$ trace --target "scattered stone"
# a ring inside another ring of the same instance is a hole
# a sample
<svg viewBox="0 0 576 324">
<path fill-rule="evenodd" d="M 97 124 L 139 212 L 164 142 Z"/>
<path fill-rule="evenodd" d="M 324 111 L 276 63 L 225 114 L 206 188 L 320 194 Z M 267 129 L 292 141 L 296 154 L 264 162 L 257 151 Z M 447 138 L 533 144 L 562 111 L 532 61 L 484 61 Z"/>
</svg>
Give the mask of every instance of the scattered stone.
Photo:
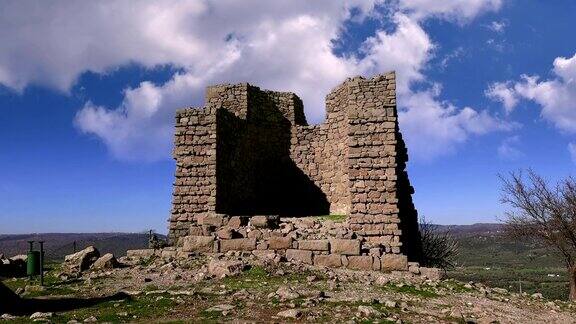
<svg viewBox="0 0 576 324">
<path fill-rule="evenodd" d="M 0 316 L 1 319 L 6 320 L 13 320 L 17 318 L 16 316 L 6 313 L 4 314 L 1 315 L 3 316 Z"/>
<path fill-rule="evenodd" d="M 92 265 L 92 269 L 96 270 L 111 269 L 116 268 L 120 265 L 112 253 L 107 253 L 101 257 L 96 260 Z"/>
<path fill-rule="evenodd" d="M 437 281 L 441 280 L 444 276 L 445 275 L 445 271 L 441 269 L 437 268 L 421 267 L 419 269 L 421 275 L 433 281 Z"/>
<path fill-rule="evenodd" d="M 281 312 L 277 313 L 277 316 L 283 318 L 287 318 L 296 319 L 302 316 L 302 312 L 298 309 L 287 309 L 289 310 L 279 311 Z"/>
<path fill-rule="evenodd" d="M 376 285 L 381 286 L 387 285 L 390 281 L 391 280 L 387 277 L 383 275 L 381 275 L 376 278 L 375 283 Z"/>
<path fill-rule="evenodd" d="M 69 270 L 77 272 L 81 272 L 89 269 L 92 264 L 100 257 L 99 251 L 93 246 L 88 246 L 88 247 L 80 251 L 73 254 L 67 255 L 65 257 L 65 265 Z"/>
<path fill-rule="evenodd" d="M 96 322 L 99 320 L 94 316 L 91 316 L 85 319 L 84 320 L 83 322 L 87 323 Z"/>
<path fill-rule="evenodd" d="M 127 257 L 133 259 L 145 259 L 150 258 L 156 255 L 156 250 L 152 249 L 137 249 L 135 250 L 127 250 Z"/>
<path fill-rule="evenodd" d="M 382 314 L 371 306 L 367 306 L 361 305 L 362 306 L 358 306 L 358 312 L 359 316 L 366 317 L 378 317 Z"/>
<path fill-rule="evenodd" d="M 30 317 L 31 320 L 46 319 L 53 317 L 53 313 L 51 312 L 34 312 Z"/>
<path fill-rule="evenodd" d="M 204 311 L 208 312 L 228 312 L 234 309 L 235 307 L 235 306 L 227 304 L 219 304 L 221 305 L 216 305 L 209 308 Z"/>
<path fill-rule="evenodd" d="M 543 299 L 543 295 L 540 293 L 535 293 L 531 295 L 532 298 L 539 299 Z"/>
<path fill-rule="evenodd" d="M 208 272 L 209 274 L 218 278 L 223 278 L 229 276 L 238 275 L 244 270 L 245 266 L 244 262 L 238 261 L 218 260 L 212 259 L 208 265 Z"/>
<path fill-rule="evenodd" d="M 298 293 L 293 291 L 292 288 L 285 286 L 280 286 L 276 292 L 276 294 L 279 298 L 280 300 L 284 301 L 288 300 L 292 300 L 300 297 L 300 293 L 299 295 Z"/>
</svg>

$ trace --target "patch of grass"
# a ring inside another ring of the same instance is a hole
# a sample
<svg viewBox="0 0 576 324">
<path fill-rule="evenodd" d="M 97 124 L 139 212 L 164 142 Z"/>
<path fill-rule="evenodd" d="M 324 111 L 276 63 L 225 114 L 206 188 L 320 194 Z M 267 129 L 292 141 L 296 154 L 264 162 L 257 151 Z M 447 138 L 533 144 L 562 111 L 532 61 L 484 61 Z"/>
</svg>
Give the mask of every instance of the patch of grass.
<svg viewBox="0 0 576 324">
<path fill-rule="evenodd" d="M 461 267 L 447 273 L 449 277 L 465 282 L 470 281 L 481 282 L 491 287 L 495 287 L 504 288 L 511 292 L 519 292 L 521 285 L 522 291 L 530 294 L 538 292 L 542 293 L 544 297 L 551 299 L 567 300 L 569 290 L 568 281 L 566 270 L 562 268 L 526 268 L 490 267 L 490 268 L 474 266 L 475 267 Z M 547 276 L 552 273 L 555 276 Z"/>
<path fill-rule="evenodd" d="M 347 216 L 348 215 L 325 215 L 321 216 L 317 216 L 318 220 L 323 221 L 327 221 L 329 220 L 337 223 L 339 222 L 343 222 L 346 220 Z"/>
<path fill-rule="evenodd" d="M 405 284 L 405 285 L 398 286 L 394 284 L 387 284 L 381 288 L 386 291 L 391 291 L 413 295 L 419 296 L 425 298 L 431 298 L 440 297 L 437 293 L 428 289 L 420 287 L 420 288 L 410 285 Z"/>
<path fill-rule="evenodd" d="M 142 258 L 138 261 L 138 265 L 146 267 L 152 264 L 152 263 L 158 258 L 154 255 L 147 258 Z"/>
<path fill-rule="evenodd" d="M 144 319 L 149 320 L 156 318 L 163 317 L 170 314 L 171 309 L 176 305 L 175 301 L 167 294 L 157 295 L 142 296 L 126 299 L 123 301 L 111 301 L 102 303 L 91 307 L 60 313 L 56 313 L 53 319 L 54 322 L 66 322 L 75 319 L 81 321 L 91 316 L 95 316 L 99 322 L 113 322 L 118 323 L 131 322 Z"/>
<path fill-rule="evenodd" d="M 271 290 L 275 290 L 280 286 L 284 284 L 295 283 L 302 283 L 306 281 L 306 276 L 312 273 L 305 272 L 294 274 L 288 274 L 281 276 L 270 274 L 262 267 L 255 266 L 237 276 L 231 277 L 227 277 L 221 280 L 227 289 L 237 290 L 246 289 L 255 289 L 271 291 Z"/>
<path fill-rule="evenodd" d="M 154 291 L 160 290 L 159 289 L 159 287 L 153 284 L 147 284 L 149 285 L 144 286 L 143 290 L 147 292 Z"/>
<path fill-rule="evenodd" d="M 474 291 L 475 290 L 471 288 L 467 288 L 464 283 L 456 280 L 450 279 L 447 280 L 441 283 L 440 287 L 446 288 L 447 289 L 453 292 L 460 293 L 465 293 Z"/>
<path fill-rule="evenodd" d="M 20 288 L 30 287 L 25 295 L 28 297 L 34 297 L 54 295 L 68 295 L 73 294 L 77 291 L 73 288 L 79 280 L 75 279 L 65 281 L 56 276 L 59 265 L 53 265 L 51 271 L 45 272 L 44 283 L 44 287 L 40 286 L 40 276 L 34 276 L 31 281 L 28 277 L 23 277 L 5 280 L 3 282 L 7 287 L 14 291 Z"/>
</svg>

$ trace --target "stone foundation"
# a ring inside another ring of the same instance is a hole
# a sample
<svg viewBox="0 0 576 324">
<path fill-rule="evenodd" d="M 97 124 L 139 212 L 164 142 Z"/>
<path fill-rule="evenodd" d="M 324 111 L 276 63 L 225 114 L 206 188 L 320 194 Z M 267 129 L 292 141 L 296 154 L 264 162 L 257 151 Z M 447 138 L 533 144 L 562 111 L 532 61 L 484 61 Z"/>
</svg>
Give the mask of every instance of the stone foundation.
<svg viewBox="0 0 576 324">
<path fill-rule="evenodd" d="M 236 251 L 249 251 L 258 256 L 274 255 L 282 257 L 288 261 L 294 261 L 312 265 L 332 267 L 343 267 L 355 270 L 374 270 L 379 271 L 408 270 L 408 260 L 405 255 L 394 253 L 391 248 L 379 248 L 356 235 L 347 221 L 337 222 L 316 217 L 290 218 L 283 218 L 260 216 L 249 217 L 229 216 L 216 214 L 209 217 L 205 217 L 192 224 L 189 230 L 191 234 L 180 238 L 176 250 L 179 254 L 193 253 L 212 254 Z M 390 242 L 390 247 L 395 246 L 399 242 Z"/>
</svg>

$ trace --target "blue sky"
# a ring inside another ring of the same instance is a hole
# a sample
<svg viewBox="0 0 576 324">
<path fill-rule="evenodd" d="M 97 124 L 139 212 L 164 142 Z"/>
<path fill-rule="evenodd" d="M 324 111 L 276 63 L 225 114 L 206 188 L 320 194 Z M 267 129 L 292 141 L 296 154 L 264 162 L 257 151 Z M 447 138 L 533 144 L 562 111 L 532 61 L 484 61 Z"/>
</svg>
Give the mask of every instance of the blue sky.
<svg viewBox="0 0 576 324">
<path fill-rule="evenodd" d="M 264 88 L 294 91 L 303 99 L 309 123 L 322 122 L 324 112 L 323 99 L 328 91 L 348 77 L 397 70 L 401 129 L 407 142 L 410 156 L 409 174 L 416 191 L 414 199 L 421 216 L 441 224 L 465 224 L 497 221 L 505 209 L 499 202 L 499 173 L 530 167 L 553 181 L 576 172 L 576 38 L 570 36 L 576 28 L 576 3 L 572 1 L 469 0 L 329 1 L 191 1 L 136 2 L 0 1 L 0 207 L 0 233 L 51 232 L 138 231 L 150 228 L 166 233 L 174 166 L 170 154 L 174 109 L 202 105 L 204 86 L 215 83 L 247 81 Z"/>
</svg>

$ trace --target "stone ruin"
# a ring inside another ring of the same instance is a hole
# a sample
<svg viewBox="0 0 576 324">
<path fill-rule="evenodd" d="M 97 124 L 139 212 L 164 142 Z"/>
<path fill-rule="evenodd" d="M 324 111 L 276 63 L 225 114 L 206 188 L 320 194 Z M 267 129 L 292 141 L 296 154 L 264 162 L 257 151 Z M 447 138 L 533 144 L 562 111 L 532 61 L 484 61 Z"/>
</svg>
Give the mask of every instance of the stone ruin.
<svg viewBox="0 0 576 324">
<path fill-rule="evenodd" d="M 172 208 L 169 223 L 169 239 L 180 253 L 224 253 L 232 251 L 243 251 L 261 257 L 279 257 L 307 264 L 363 270 L 406 270 L 420 260 L 421 245 L 416 213 L 411 196 L 414 191 L 406 174 L 407 151 L 398 126 L 395 73 L 391 72 L 368 79 L 360 77 L 349 78 L 326 96 L 326 121 L 318 125 L 307 125 L 302 102 L 294 93 L 263 90 L 247 83 L 208 86 L 204 108 L 188 108 L 177 111 L 174 155 L 176 166 Z M 321 215 L 345 215 L 342 221 L 334 221 L 329 217 L 313 217 Z"/>
</svg>

